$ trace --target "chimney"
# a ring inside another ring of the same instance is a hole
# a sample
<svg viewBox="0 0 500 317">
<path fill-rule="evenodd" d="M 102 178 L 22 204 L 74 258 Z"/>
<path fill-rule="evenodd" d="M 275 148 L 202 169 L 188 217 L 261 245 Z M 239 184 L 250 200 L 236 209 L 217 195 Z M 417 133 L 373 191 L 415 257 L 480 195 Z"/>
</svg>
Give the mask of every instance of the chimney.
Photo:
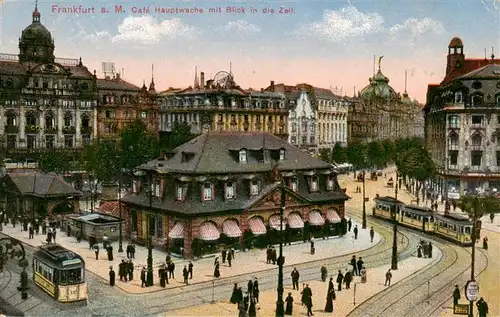
<svg viewBox="0 0 500 317">
<path fill-rule="evenodd" d="M 120 79 L 120 73 L 117 73 L 116 75 L 116 79 Z"/>
<path fill-rule="evenodd" d="M 274 81 L 270 81 L 270 91 L 273 92 L 275 91 L 275 82 Z"/>
<path fill-rule="evenodd" d="M 202 89 L 205 88 L 205 81 L 204 72 L 200 72 L 200 79 L 201 83 L 200 84 Z"/>
</svg>

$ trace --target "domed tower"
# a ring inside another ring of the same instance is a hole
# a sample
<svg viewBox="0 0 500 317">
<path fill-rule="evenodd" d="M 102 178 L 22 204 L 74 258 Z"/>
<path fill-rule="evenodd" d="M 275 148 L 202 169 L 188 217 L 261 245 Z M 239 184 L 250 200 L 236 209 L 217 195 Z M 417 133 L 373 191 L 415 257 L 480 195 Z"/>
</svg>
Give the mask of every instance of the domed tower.
<svg viewBox="0 0 500 317">
<path fill-rule="evenodd" d="M 463 52 L 463 44 L 462 40 L 458 37 L 454 37 L 450 42 L 449 47 L 448 45 L 449 52 L 448 50 L 447 63 L 446 74 L 447 74 L 454 68 L 458 68 L 463 67 L 465 58 L 465 56 Z"/>
<path fill-rule="evenodd" d="M 32 15 L 33 20 L 31 24 L 23 30 L 19 43 L 19 50 L 20 48 L 19 59 L 20 63 L 32 62 L 37 63 L 53 63 L 55 59 L 54 52 L 55 46 L 50 32 L 41 24 L 40 19 L 41 16 L 36 5 Z"/>
</svg>

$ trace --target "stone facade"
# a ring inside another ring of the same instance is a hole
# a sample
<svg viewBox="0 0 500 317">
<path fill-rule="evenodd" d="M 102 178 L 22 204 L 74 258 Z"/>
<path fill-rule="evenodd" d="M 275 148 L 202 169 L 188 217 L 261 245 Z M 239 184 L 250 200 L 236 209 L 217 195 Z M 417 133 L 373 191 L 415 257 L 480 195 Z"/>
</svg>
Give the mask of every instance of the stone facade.
<svg viewBox="0 0 500 317">
<path fill-rule="evenodd" d="M 488 191 L 497 192 L 500 188 L 500 59 L 495 59 L 493 55 L 490 59 L 465 59 L 463 42 L 458 38 L 453 38 L 448 47 L 447 68 L 447 73 L 440 85 L 429 85 L 425 110 L 425 144 L 438 170 L 439 180 L 432 185 L 434 190 L 446 197 L 457 200 L 461 195 L 482 193 Z"/>
<path fill-rule="evenodd" d="M 54 44 L 51 34 L 40 22 L 41 15 L 35 7 L 32 24 L 23 30 L 19 43 L 20 55 L 0 54 L 0 144 L 9 151 L 22 149 L 78 148 L 89 142 L 96 133 L 96 117 L 97 96 L 96 77 L 82 63 L 82 59 L 59 59 L 54 57 Z"/>
</svg>

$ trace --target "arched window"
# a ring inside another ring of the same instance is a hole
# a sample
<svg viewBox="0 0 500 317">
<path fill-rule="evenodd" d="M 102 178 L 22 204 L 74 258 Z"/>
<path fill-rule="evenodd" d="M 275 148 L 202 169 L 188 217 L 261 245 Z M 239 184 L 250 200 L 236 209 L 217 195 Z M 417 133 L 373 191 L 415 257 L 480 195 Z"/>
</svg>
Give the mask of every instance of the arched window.
<svg viewBox="0 0 500 317">
<path fill-rule="evenodd" d="M 45 128 L 53 128 L 55 124 L 54 116 L 52 112 L 49 112 L 45 114 Z"/>
<path fill-rule="evenodd" d="M 90 119 L 88 115 L 83 115 L 81 119 L 82 125 L 82 127 L 86 128 L 90 127 Z"/>
<path fill-rule="evenodd" d="M 6 123 L 7 126 L 16 126 L 17 124 L 17 115 L 12 111 L 8 111 L 6 115 L 7 122 Z"/>
<path fill-rule="evenodd" d="M 239 152 L 239 162 L 247 162 L 247 151 L 245 149 L 241 149 Z"/>
<path fill-rule="evenodd" d="M 318 185 L 319 181 L 318 176 L 315 175 L 311 177 L 310 186 L 310 190 L 311 192 L 315 192 L 319 190 L 319 186 Z"/>
<path fill-rule="evenodd" d="M 483 104 L 483 98 L 482 94 L 478 94 L 480 93 L 471 96 L 471 105 L 476 107 L 484 105 Z"/>
<path fill-rule="evenodd" d="M 37 126 L 37 121 L 36 114 L 33 112 L 28 112 L 26 115 L 26 125 L 31 126 Z"/>
<path fill-rule="evenodd" d="M 457 149 L 459 145 L 459 137 L 457 133 L 454 132 L 450 134 L 448 140 L 448 145 L 449 149 Z"/>
<path fill-rule="evenodd" d="M 471 139 L 473 148 L 474 147 L 481 147 L 482 143 L 482 136 L 478 133 L 477 133 L 473 135 Z"/>
<path fill-rule="evenodd" d="M 72 114 L 68 112 L 67 112 L 64 117 L 64 125 L 65 127 L 69 127 L 73 125 L 73 121 Z"/>
</svg>

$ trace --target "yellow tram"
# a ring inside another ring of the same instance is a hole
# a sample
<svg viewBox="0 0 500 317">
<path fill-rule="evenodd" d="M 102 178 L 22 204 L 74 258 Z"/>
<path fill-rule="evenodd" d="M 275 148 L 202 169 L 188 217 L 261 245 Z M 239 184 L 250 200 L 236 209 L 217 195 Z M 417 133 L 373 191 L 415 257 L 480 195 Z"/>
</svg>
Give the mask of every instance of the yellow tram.
<svg viewBox="0 0 500 317">
<path fill-rule="evenodd" d="M 455 214 L 436 214 L 435 216 L 436 220 L 435 225 L 435 234 L 463 245 L 472 245 L 472 240 L 473 222 L 467 217 Z M 480 235 L 481 222 L 479 219 L 476 225 L 477 231 L 477 239 Z"/>
<path fill-rule="evenodd" d="M 398 220 L 400 224 L 420 230 L 426 233 L 434 233 L 434 212 L 429 208 L 423 206 L 411 205 L 405 205 L 401 208 Z"/>
<path fill-rule="evenodd" d="M 47 244 L 39 247 L 35 252 L 33 258 L 33 279 L 35 284 L 51 296 L 58 301 L 63 303 L 70 302 L 82 301 L 87 299 L 87 285 L 85 281 L 85 262 L 79 255 L 57 244 Z"/>
<path fill-rule="evenodd" d="M 387 196 L 379 197 L 378 196 L 374 199 L 375 203 L 375 207 L 373 209 L 373 216 L 384 219 L 389 219 L 387 220 L 393 219 L 392 213 L 395 212 L 397 218 L 399 221 L 399 213 L 400 209 L 404 206 L 404 203 L 392 197 Z"/>
</svg>

